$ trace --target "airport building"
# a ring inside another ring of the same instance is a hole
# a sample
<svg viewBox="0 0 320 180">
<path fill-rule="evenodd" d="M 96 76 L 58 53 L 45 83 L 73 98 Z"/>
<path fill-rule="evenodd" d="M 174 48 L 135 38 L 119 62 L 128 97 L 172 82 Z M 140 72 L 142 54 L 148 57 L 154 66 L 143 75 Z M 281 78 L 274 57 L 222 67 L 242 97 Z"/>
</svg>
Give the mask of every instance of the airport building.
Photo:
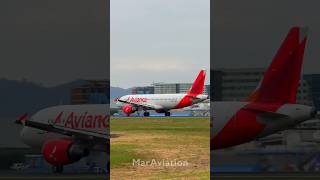
<svg viewBox="0 0 320 180">
<path fill-rule="evenodd" d="M 312 84 L 308 83 L 308 80 L 307 82 L 304 75 L 303 78 L 300 82 L 297 94 L 297 102 L 298 104 L 302 104 L 312 106 L 316 105 L 314 103 L 314 99 L 312 94 L 311 87 Z"/>
<path fill-rule="evenodd" d="M 185 93 L 191 88 L 192 84 L 193 83 L 155 83 L 151 85 L 153 86 L 149 86 L 133 87 L 132 90 L 132 94 L 170 94 Z M 205 85 L 204 91 L 205 92 L 203 93 L 208 95 L 210 92 L 210 85 Z"/>
<path fill-rule="evenodd" d="M 212 96 L 214 101 L 239 101 L 244 100 L 247 96 L 253 92 L 262 78 L 264 73 L 265 69 L 261 68 L 245 68 L 241 69 L 224 69 L 214 70 L 212 74 L 213 80 L 213 92 Z"/>
<path fill-rule="evenodd" d="M 154 94 L 154 86 L 145 86 L 141 87 L 133 87 L 132 90 L 132 94 Z"/>
<path fill-rule="evenodd" d="M 309 96 L 312 100 L 313 105 L 319 112 L 320 108 L 320 74 L 305 74 L 303 77 L 303 78 L 307 85 L 307 89 L 306 89 L 308 92 L 309 93 L 307 97 Z"/>
<path fill-rule="evenodd" d="M 185 93 L 191 88 L 192 84 L 193 83 L 154 83 L 154 93 L 157 94 L 172 94 L 181 93 Z M 204 94 L 208 95 L 210 92 L 210 85 L 205 85 L 204 91 L 203 95 Z"/>
<path fill-rule="evenodd" d="M 72 88 L 71 91 L 71 104 L 107 104 L 109 101 L 109 85 L 107 80 L 87 80 L 84 84 L 77 87 Z"/>
<path fill-rule="evenodd" d="M 264 68 L 240 68 L 238 69 L 224 69 L 214 70 L 212 74 L 213 84 L 213 94 L 212 92 L 213 101 L 242 101 L 252 93 L 257 87 L 260 81 L 263 77 L 265 70 Z M 308 105 L 315 106 L 320 110 L 320 99 L 314 98 L 320 95 L 320 74 L 308 74 L 303 76 L 298 89 L 297 96 L 297 103 L 302 104 Z"/>
</svg>

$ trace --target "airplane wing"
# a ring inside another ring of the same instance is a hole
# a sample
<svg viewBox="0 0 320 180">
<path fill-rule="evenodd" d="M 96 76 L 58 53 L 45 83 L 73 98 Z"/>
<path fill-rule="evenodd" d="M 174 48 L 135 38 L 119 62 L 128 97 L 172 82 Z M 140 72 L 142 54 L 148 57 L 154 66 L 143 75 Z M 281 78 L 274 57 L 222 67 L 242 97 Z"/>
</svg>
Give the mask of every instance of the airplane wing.
<svg viewBox="0 0 320 180">
<path fill-rule="evenodd" d="M 130 104 L 136 107 L 141 107 L 151 110 L 159 110 L 163 109 L 163 107 L 159 105 L 156 105 L 148 103 L 142 103 L 144 102 L 140 103 L 131 102 L 127 101 L 118 99 L 118 101 L 123 103 Z"/>
<path fill-rule="evenodd" d="M 63 126 L 51 124 L 42 123 L 34 121 L 28 120 L 25 122 L 25 126 L 31 127 L 39 129 L 50 132 L 52 132 L 64 135 L 81 138 L 82 139 L 92 140 L 94 139 L 104 141 L 108 139 L 109 139 L 109 135 L 106 130 L 106 132 L 105 133 L 101 132 L 98 132 L 85 129 L 78 129 L 68 128 Z"/>
<path fill-rule="evenodd" d="M 15 123 L 21 124 L 25 125 L 23 126 L 31 127 L 45 131 L 59 134 L 69 136 L 75 139 L 86 141 L 90 142 L 91 141 L 102 143 L 107 143 L 107 141 L 110 137 L 108 131 L 103 132 L 90 130 L 86 129 L 78 129 L 68 128 L 60 125 L 47 123 L 43 123 L 35 121 L 28 119 L 26 115 L 24 115 L 15 121 L 17 122 Z"/>
</svg>

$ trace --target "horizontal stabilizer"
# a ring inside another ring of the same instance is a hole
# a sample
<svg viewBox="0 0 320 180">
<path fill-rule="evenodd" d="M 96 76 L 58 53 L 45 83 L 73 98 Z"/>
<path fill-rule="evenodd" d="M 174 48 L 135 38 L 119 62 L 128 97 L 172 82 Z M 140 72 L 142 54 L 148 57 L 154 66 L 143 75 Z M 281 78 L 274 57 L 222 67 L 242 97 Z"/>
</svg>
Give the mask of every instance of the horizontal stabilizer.
<svg viewBox="0 0 320 180">
<path fill-rule="evenodd" d="M 256 104 L 251 104 L 248 106 L 244 107 L 244 109 L 249 111 L 253 111 L 257 113 L 261 113 L 259 114 L 265 116 L 272 118 L 284 118 L 289 116 L 282 114 L 272 110 L 279 108 L 278 107 L 277 105 L 259 104 L 254 103 Z"/>
</svg>

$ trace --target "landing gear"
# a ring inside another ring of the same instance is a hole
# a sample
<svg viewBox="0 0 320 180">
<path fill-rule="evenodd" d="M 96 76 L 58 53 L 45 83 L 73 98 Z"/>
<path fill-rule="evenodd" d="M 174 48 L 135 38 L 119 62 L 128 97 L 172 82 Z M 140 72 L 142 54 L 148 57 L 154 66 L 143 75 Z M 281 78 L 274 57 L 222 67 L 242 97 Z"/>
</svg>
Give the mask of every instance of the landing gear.
<svg viewBox="0 0 320 180">
<path fill-rule="evenodd" d="M 170 116 L 172 114 L 169 112 L 165 112 L 165 116 Z"/>
<path fill-rule="evenodd" d="M 150 113 L 148 112 L 144 112 L 144 116 L 146 117 L 150 116 Z"/>
<path fill-rule="evenodd" d="M 54 165 L 56 166 L 52 166 L 52 169 L 53 173 L 62 173 L 63 171 L 63 165 Z"/>
</svg>

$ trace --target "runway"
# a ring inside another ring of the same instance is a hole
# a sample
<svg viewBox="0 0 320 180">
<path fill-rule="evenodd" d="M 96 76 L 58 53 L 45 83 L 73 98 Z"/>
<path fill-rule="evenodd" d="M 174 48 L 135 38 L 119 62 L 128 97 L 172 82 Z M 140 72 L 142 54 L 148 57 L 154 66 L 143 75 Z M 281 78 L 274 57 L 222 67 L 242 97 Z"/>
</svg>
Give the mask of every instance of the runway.
<svg viewBox="0 0 320 180">
<path fill-rule="evenodd" d="M 28 179 L 26 180 L 31 179 L 66 179 L 73 180 L 80 179 L 108 179 L 108 177 L 107 175 L 99 174 L 100 175 L 94 174 L 84 174 L 78 173 L 74 174 L 66 173 L 61 174 L 45 173 L 31 173 L 13 172 L 1 171 L 0 174 L 0 179 Z"/>
<path fill-rule="evenodd" d="M 298 173 L 292 172 L 294 173 L 217 173 L 211 174 L 211 178 L 209 179 L 216 180 L 229 180 L 233 179 L 242 180 L 257 180 L 261 179 L 266 180 L 273 180 L 282 179 L 286 180 L 311 179 L 320 179 L 320 173 Z"/>
</svg>

